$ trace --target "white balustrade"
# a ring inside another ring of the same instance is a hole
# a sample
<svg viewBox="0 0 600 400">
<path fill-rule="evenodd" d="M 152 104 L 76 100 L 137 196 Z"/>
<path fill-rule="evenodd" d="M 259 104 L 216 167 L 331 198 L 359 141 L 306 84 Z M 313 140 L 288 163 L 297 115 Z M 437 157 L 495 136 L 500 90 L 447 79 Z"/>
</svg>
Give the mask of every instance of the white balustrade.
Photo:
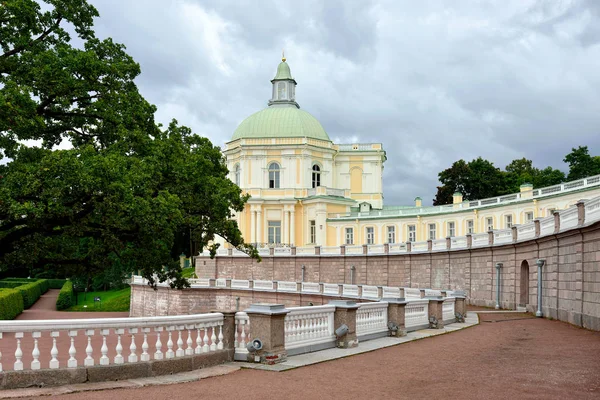
<svg viewBox="0 0 600 400">
<path fill-rule="evenodd" d="M 512 241 L 512 230 L 510 229 L 502 229 L 504 230 L 500 230 L 494 231 L 494 244 L 502 244 L 511 243 Z"/>
<path fill-rule="evenodd" d="M 356 285 L 349 285 L 346 284 L 342 285 L 342 295 L 345 296 L 354 297 L 358 297 L 359 295 L 359 287 Z"/>
<path fill-rule="evenodd" d="M 321 288 L 319 283 L 309 282 L 302 282 L 302 284 L 301 291 L 305 293 L 320 293 L 321 289 Z"/>
<path fill-rule="evenodd" d="M 363 254 L 363 248 L 362 246 L 354 245 L 349 245 L 345 247 L 345 254 L 348 255 L 354 255 Z"/>
<path fill-rule="evenodd" d="M 356 313 L 356 332 L 357 336 L 367 335 L 385 332 L 387 333 L 388 329 L 387 322 L 388 324 L 387 314 L 388 302 L 375 302 L 373 303 L 359 303 L 359 307 Z"/>
<path fill-rule="evenodd" d="M 385 286 L 383 287 L 382 288 L 382 297 L 385 298 L 398 298 L 402 297 L 401 289 L 398 287 L 389 287 Z"/>
<path fill-rule="evenodd" d="M 234 289 L 248 289 L 250 288 L 250 284 L 249 280 L 244 280 L 232 279 L 231 282 L 231 288 Z"/>
<path fill-rule="evenodd" d="M 445 237 L 444 239 L 438 239 L 432 240 L 432 250 L 436 251 L 439 250 L 445 250 L 447 249 L 447 245 Z"/>
<path fill-rule="evenodd" d="M 451 238 L 451 249 L 465 249 L 468 247 L 467 238 L 466 236 L 463 236 L 459 237 L 455 237 Z"/>
<path fill-rule="evenodd" d="M 586 224 L 600 220 L 600 197 L 599 197 L 592 200 L 586 201 L 584 206 L 585 210 L 585 222 Z"/>
<path fill-rule="evenodd" d="M 553 234 L 555 229 L 555 222 L 554 217 L 552 214 L 551 216 L 544 218 L 540 220 L 540 236 L 544 236 Z"/>
<path fill-rule="evenodd" d="M 412 243 L 411 252 L 424 252 L 428 251 L 428 243 L 427 241 L 424 241 L 420 242 L 414 242 Z"/>
<path fill-rule="evenodd" d="M 384 254 L 385 250 L 384 245 L 368 245 L 368 254 Z"/>
<path fill-rule="evenodd" d="M 341 254 L 341 250 L 339 246 L 323 246 L 325 247 L 321 247 L 320 252 L 321 255 L 339 255 Z"/>
<path fill-rule="evenodd" d="M 335 343 L 334 326 L 334 315 L 336 307 L 332 305 L 319 306 L 299 307 L 289 308 L 290 312 L 286 315 L 284 324 L 285 334 L 285 348 L 289 350 L 307 346 L 305 347 L 313 346 L 325 343 Z"/>
<path fill-rule="evenodd" d="M 362 285 L 362 297 L 365 298 L 374 299 L 378 299 L 379 297 L 379 293 L 378 288 L 379 287 L 375 286 Z"/>
<path fill-rule="evenodd" d="M 449 297 L 444 299 L 444 301 L 442 305 L 442 317 L 444 321 L 455 320 L 455 306 L 456 298 L 452 297 Z"/>
<path fill-rule="evenodd" d="M 407 251 L 406 243 L 396 243 L 392 244 L 389 244 L 389 253 L 406 253 Z"/>
<path fill-rule="evenodd" d="M 574 228 L 578 226 L 578 209 L 575 205 L 565 210 L 559 211 L 560 223 L 560 230 L 562 231 Z"/>
<path fill-rule="evenodd" d="M 313 247 L 297 247 L 296 250 L 296 255 L 314 255 L 315 253 L 315 248 Z"/>
<path fill-rule="evenodd" d="M 340 292 L 339 285 L 337 284 L 324 283 L 323 286 L 323 294 L 328 295 L 332 295 L 339 296 Z"/>
<path fill-rule="evenodd" d="M 291 248 L 289 247 L 275 247 L 274 250 L 274 255 L 277 256 L 290 256 L 291 254 Z"/>
<path fill-rule="evenodd" d="M 274 283 L 273 281 L 259 280 L 254 280 L 253 283 L 253 288 L 256 290 L 267 290 L 269 291 L 274 290 Z"/>
<path fill-rule="evenodd" d="M 426 289 L 424 291 L 424 296 L 427 297 L 437 297 L 442 296 L 442 294 L 440 290 Z"/>
<path fill-rule="evenodd" d="M 424 299 L 425 300 L 411 300 L 406 304 L 405 309 L 405 326 L 407 330 L 411 330 L 411 328 L 414 328 L 426 326 L 429 324 L 428 313 L 428 300 Z"/>
<path fill-rule="evenodd" d="M 420 299 L 421 297 L 421 290 L 418 288 L 404 288 L 404 297 L 407 299 Z"/>
<path fill-rule="evenodd" d="M 168 333 L 168 337 L 166 358 L 175 358 L 191 354 L 195 331 L 200 336 L 200 327 L 204 333 L 204 342 L 211 345 L 207 351 L 214 351 L 223 348 L 222 328 L 223 324 L 223 314 L 219 313 L 156 317 L 113 318 L 58 320 L 31 320 L 3 321 L 0 325 L 0 341 L 14 344 L 14 363 L 12 369 L 16 371 L 28 369 L 34 370 L 43 369 L 76 368 L 80 366 L 108 365 L 112 364 L 136 363 L 151 360 L 149 333 L 156 332 L 153 356 L 155 360 L 163 359 L 161 334 L 165 329 Z M 113 352 L 113 360 L 109 358 L 108 336 L 116 336 L 116 345 Z M 23 348 L 32 348 L 30 362 L 25 365 Z M 7 337 L 6 333 L 14 333 L 14 339 Z M 139 354 L 139 344 L 143 341 L 141 348 L 143 353 Z M 42 356 L 42 351 L 48 351 L 48 356 Z M 175 353 L 173 340 L 177 340 Z M 188 346 L 184 348 L 184 337 Z M 62 335 L 66 340 L 59 341 Z M 0 372 L 2 367 L 0 357 Z"/>
<path fill-rule="evenodd" d="M 217 278 L 215 281 L 215 286 L 219 288 L 226 288 L 227 286 L 227 279 L 225 278 Z"/>
<path fill-rule="evenodd" d="M 193 287 L 210 287 L 210 279 L 208 278 L 190 278 L 188 280 L 192 288 Z"/>
<path fill-rule="evenodd" d="M 277 283 L 277 291 L 280 292 L 296 292 L 297 290 L 297 282 L 279 281 Z"/>
<path fill-rule="evenodd" d="M 488 246 L 489 244 L 489 234 L 487 233 L 478 233 L 472 235 L 472 242 L 471 246 L 473 247 L 477 247 Z"/>
<path fill-rule="evenodd" d="M 234 358 L 239 361 L 246 361 L 248 354 L 248 350 L 246 347 L 250 338 L 250 320 L 245 312 L 241 311 L 235 313 L 235 333 L 233 339 L 234 354 Z"/>
<path fill-rule="evenodd" d="M 535 223 L 531 222 L 526 224 L 520 225 L 517 226 L 517 239 L 518 241 L 527 240 L 535 238 Z"/>
</svg>

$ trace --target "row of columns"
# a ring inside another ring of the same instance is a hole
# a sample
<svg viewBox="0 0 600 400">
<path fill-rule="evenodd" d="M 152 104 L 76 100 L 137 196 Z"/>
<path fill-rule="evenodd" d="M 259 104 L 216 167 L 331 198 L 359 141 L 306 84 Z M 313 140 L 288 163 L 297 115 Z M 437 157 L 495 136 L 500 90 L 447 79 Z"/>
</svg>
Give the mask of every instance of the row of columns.
<svg viewBox="0 0 600 400">
<path fill-rule="evenodd" d="M 263 221 L 262 207 L 259 205 L 252 205 L 250 210 L 251 214 L 250 239 L 250 243 L 264 243 L 268 241 L 268 222 Z M 283 212 L 283 217 L 281 221 L 281 242 L 287 244 L 295 244 L 295 211 L 293 206 L 289 207 L 285 206 Z"/>
</svg>

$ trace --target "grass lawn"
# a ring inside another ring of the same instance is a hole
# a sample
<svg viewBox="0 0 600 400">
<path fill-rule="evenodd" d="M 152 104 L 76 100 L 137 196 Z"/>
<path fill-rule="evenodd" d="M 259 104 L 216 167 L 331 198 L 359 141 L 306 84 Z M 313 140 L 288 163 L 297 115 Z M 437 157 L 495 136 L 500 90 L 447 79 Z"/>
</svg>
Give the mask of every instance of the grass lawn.
<svg viewBox="0 0 600 400">
<path fill-rule="evenodd" d="M 96 292 L 78 293 L 77 305 L 75 305 L 65 310 L 66 311 L 102 311 L 106 312 L 129 311 L 130 304 L 131 288 L 129 287 L 119 290 L 100 291 Z M 94 297 L 101 297 L 101 303 L 94 303 Z"/>
</svg>

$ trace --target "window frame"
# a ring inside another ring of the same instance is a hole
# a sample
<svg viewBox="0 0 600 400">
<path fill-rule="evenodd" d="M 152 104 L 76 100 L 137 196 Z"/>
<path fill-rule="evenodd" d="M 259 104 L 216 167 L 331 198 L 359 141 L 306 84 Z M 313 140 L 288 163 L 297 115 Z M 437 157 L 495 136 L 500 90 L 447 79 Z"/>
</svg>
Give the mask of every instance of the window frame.
<svg viewBox="0 0 600 400">
<path fill-rule="evenodd" d="M 352 227 L 346 227 L 344 233 L 345 231 L 345 244 L 348 245 L 354 245 L 354 228 Z"/>
<path fill-rule="evenodd" d="M 316 244 L 316 220 L 309 220 L 309 244 Z"/>
<path fill-rule="evenodd" d="M 274 161 L 274 162 L 269 163 L 268 168 L 268 177 L 269 175 L 268 188 L 271 189 L 279 189 L 281 185 L 280 178 L 281 167 L 279 163 Z"/>
<path fill-rule="evenodd" d="M 486 222 L 486 228 L 487 228 L 486 232 L 493 231 L 494 229 L 494 224 L 493 217 L 486 217 L 485 224 Z M 491 220 L 491 225 L 490 223 Z"/>
<path fill-rule="evenodd" d="M 525 214 L 525 223 L 533 222 L 534 218 L 534 212 L 532 211 L 526 211 Z M 528 218 L 529 215 L 531 215 L 531 218 Z"/>
<path fill-rule="evenodd" d="M 466 221 L 467 234 L 473 234 L 475 233 L 474 228 L 474 220 L 472 219 L 470 219 Z"/>
<path fill-rule="evenodd" d="M 277 220 L 268 220 L 267 223 L 267 244 L 281 244 L 281 231 L 282 225 L 281 221 Z"/>
<path fill-rule="evenodd" d="M 396 243 L 396 232 L 395 228 L 397 228 L 393 225 L 388 225 L 387 228 L 387 243 L 390 244 Z"/>
<path fill-rule="evenodd" d="M 312 188 L 316 188 L 321 186 L 321 166 L 316 163 L 315 162 L 312 166 L 311 171 L 311 184 Z"/>
<path fill-rule="evenodd" d="M 437 224 L 435 223 L 428 223 L 428 239 L 431 240 L 436 240 L 437 236 Z M 433 231 L 433 236 L 432 234 Z M 433 226 L 433 230 L 432 228 Z"/>
<path fill-rule="evenodd" d="M 456 237 L 456 222 L 454 221 L 448 221 L 447 224 L 447 236 L 453 238 L 451 237 Z"/>
<path fill-rule="evenodd" d="M 365 237 L 366 243 L 367 245 L 371 245 L 375 244 L 375 230 L 373 226 L 367 226 L 369 227 L 365 227 Z"/>
<path fill-rule="evenodd" d="M 513 225 L 514 227 L 513 219 L 513 215 L 511 214 L 507 214 L 505 215 L 504 216 L 504 221 L 505 229 L 511 229 Z"/>
<path fill-rule="evenodd" d="M 411 224 L 407 225 L 407 242 L 416 242 L 416 225 L 414 224 Z"/>
</svg>

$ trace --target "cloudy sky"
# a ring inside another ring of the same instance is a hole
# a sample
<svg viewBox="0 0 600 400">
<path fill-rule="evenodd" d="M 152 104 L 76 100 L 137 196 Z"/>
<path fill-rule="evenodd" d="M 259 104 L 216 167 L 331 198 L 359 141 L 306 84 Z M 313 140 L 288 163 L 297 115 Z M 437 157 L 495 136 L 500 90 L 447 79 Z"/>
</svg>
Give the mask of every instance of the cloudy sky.
<svg viewBox="0 0 600 400">
<path fill-rule="evenodd" d="M 102 16 L 96 21 L 96 33 L 124 44 L 143 69 L 137 83 L 146 98 L 158 106 L 158 120 L 166 124 L 172 117 L 222 146 L 245 117 L 265 107 L 271 93 L 270 83 L 284 48 L 294 77 L 298 82 L 297 99 L 302 108 L 317 117 L 335 143 L 382 142 L 387 153 L 384 178 L 386 205 L 411 204 L 416 195 L 430 205 L 437 183 L 437 173 L 459 159 L 487 158 L 502 168 L 514 158 L 528 157 L 539 167 L 551 165 L 564 170 L 563 158 L 573 146 L 588 145 L 593 155 L 600 155 L 600 1 L 468 0 L 439 1 L 267 0 L 240 1 L 160 0 L 91 0 Z"/>
</svg>

